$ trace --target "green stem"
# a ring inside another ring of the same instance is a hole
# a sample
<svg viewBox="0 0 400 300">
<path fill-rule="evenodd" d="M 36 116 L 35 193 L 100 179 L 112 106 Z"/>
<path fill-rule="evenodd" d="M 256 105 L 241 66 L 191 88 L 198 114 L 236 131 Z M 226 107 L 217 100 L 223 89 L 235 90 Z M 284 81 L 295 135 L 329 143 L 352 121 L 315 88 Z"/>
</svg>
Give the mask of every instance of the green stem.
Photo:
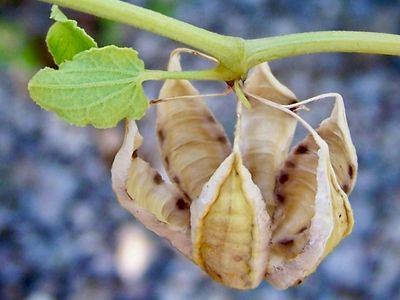
<svg viewBox="0 0 400 300">
<path fill-rule="evenodd" d="M 217 77 L 227 80 L 238 79 L 246 74 L 249 68 L 262 62 L 288 57 L 314 53 L 329 52 L 349 52 L 394 55 L 400 56 L 400 35 L 366 32 L 336 31 L 328 31 L 304 33 L 250 40 L 246 41 L 240 38 L 220 35 L 192 25 L 128 3 L 116 0 L 40 0 L 46 2 L 56 4 L 136 27 L 161 35 L 190 46 L 217 58 L 221 63 L 220 67 L 213 70 L 224 74 L 213 74 Z"/>
<path fill-rule="evenodd" d="M 141 75 L 141 81 L 154 80 L 179 79 L 194 80 L 211 80 L 224 81 L 228 81 L 232 80 L 232 75 L 230 71 L 224 70 L 219 67 L 213 68 L 208 70 L 190 71 L 173 71 L 151 70 L 146 70 L 144 74 Z"/>
<path fill-rule="evenodd" d="M 393 34 L 366 32 L 344 31 L 324 31 L 320 32 L 314 32 L 294 34 L 251 40 L 246 41 L 247 66 L 251 67 L 265 61 L 269 61 L 281 58 L 306 54 L 326 52 L 349 52 L 374 54 L 395 55 L 400 56 L 400 36 Z"/>
<path fill-rule="evenodd" d="M 100 17 L 133 26 L 168 38 L 190 46 L 206 53 L 216 58 L 226 67 L 231 66 L 231 71 L 241 73 L 243 70 L 237 71 L 237 65 L 233 62 L 237 61 L 237 58 L 242 56 L 244 49 L 244 43 L 242 39 L 228 36 L 220 35 L 195 26 L 138 6 L 117 0 L 39 0 L 50 3 L 73 9 Z"/>
</svg>

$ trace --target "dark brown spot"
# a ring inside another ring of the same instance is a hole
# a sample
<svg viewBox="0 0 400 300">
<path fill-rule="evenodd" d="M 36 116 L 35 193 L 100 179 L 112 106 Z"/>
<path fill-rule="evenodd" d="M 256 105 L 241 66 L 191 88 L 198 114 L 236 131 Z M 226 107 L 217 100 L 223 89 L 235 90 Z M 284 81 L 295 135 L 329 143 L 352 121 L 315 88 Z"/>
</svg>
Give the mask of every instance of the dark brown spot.
<svg viewBox="0 0 400 300">
<path fill-rule="evenodd" d="M 158 185 L 162 184 L 163 182 L 161 175 L 158 173 L 156 173 L 153 178 L 154 183 Z"/>
<path fill-rule="evenodd" d="M 342 216 L 342 214 L 339 214 L 339 218 L 343 217 Z"/>
<path fill-rule="evenodd" d="M 211 115 L 207 115 L 206 120 L 207 118 L 207 122 L 208 121 L 211 123 L 215 123 L 215 120 L 213 116 Z"/>
<path fill-rule="evenodd" d="M 298 280 L 297 283 L 297 285 L 299 285 L 303 283 L 303 281 L 302 280 Z"/>
<path fill-rule="evenodd" d="M 179 210 L 181 210 L 188 209 L 189 207 L 188 203 L 184 201 L 184 199 L 183 198 L 179 198 L 178 200 L 177 198 L 176 205 Z"/>
<path fill-rule="evenodd" d="M 169 167 L 169 158 L 166 156 L 164 159 L 166 167 Z"/>
<path fill-rule="evenodd" d="M 294 162 L 290 161 L 286 161 L 285 166 L 288 168 L 295 168 L 295 166 L 296 166 Z"/>
<path fill-rule="evenodd" d="M 277 194 L 276 197 L 277 198 L 278 202 L 283 203 L 285 202 L 285 197 L 281 194 Z"/>
<path fill-rule="evenodd" d="M 279 183 L 282 184 L 284 184 L 287 180 L 288 182 L 289 177 L 288 174 L 284 173 L 280 175 L 279 179 Z"/>
<path fill-rule="evenodd" d="M 297 233 L 298 234 L 300 234 L 307 230 L 309 228 L 306 226 L 302 227 Z"/>
<path fill-rule="evenodd" d="M 352 165 L 349 165 L 348 170 L 348 174 L 351 180 L 353 178 L 354 174 L 354 170 Z"/>
<path fill-rule="evenodd" d="M 304 145 L 299 145 L 295 151 L 295 154 L 304 154 L 308 152 L 308 147 Z"/>
<path fill-rule="evenodd" d="M 349 188 L 348 184 L 344 184 L 342 187 L 342 190 L 347 194 L 349 192 Z"/>
<path fill-rule="evenodd" d="M 137 158 L 138 154 L 137 152 L 139 151 L 135 150 L 132 154 L 131 156 L 133 160 L 134 159 Z"/>
<path fill-rule="evenodd" d="M 235 262 L 243 261 L 241 260 L 244 259 L 240 256 L 234 256 L 234 258 L 233 258 Z"/>
<path fill-rule="evenodd" d="M 270 274 L 267 270 L 264 274 L 264 278 L 271 276 L 270 275 Z"/>
<path fill-rule="evenodd" d="M 215 276 L 219 278 L 220 279 L 222 279 L 222 275 L 218 273 L 215 272 L 215 274 L 214 272 Z"/>
<path fill-rule="evenodd" d="M 294 240 L 292 239 L 283 239 L 278 242 L 278 243 L 285 246 L 292 246 L 294 244 Z"/>
<path fill-rule="evenodd" d="M 126 187 L 124 190 L 125 192 L 128 196 L 130 200 L 134 201 L 134 200 L 130 194 L 129 196 L 128 190 Z"/>
<path fill-rule="evenodd" d="M 217 137 L 217 141 L 223 144 L 226 144 L 227 142 L 227 138 L 224 136 L 222 135 Z"/>
<path fill-rule="evenodd" d="M 165 137 L 164 133 L 161 129 L 157 131 L 157 133 L 160 143 L 163 143 L 165 139 Z"/>
<path fill-rule="evenodd" d="M 291 105 L 299 102 L 296 100 L 292 100 L 294 101 L 290 101 L 292 102 L 287 105 Z M 299 107 L 297 106 L 293 107 L 290 108 L 291 111 L 294 111 Z"/>
<path fill-rule="evenodd" d="M 179 185 L 180 183 L 180 179 L 176 176 L 174 176 L 173 179 L 174 182 Z"/>
<path fill-rule="evenodd" d="M 232 81 L 226 81 L 226 83 L 229 87 L 233 87 L 234 85 L 234 80 L 230 80 Z"/>
</svg>

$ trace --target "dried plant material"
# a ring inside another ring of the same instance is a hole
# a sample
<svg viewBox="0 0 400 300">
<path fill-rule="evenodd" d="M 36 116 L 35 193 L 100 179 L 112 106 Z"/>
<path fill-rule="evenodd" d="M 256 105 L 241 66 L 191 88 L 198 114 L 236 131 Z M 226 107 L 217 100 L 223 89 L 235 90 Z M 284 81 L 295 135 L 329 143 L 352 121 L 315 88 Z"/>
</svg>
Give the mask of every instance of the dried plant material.
<svg viewBox="0 0 400 300">
<path fill-rule="evenodd" d="M 338 182 L 342 190 L 348 195 L 350 194 L 354 187 L 356 181 L 358 170 L 358 165 L 356 151 L 351 139 L 350 133 L 346 118 L 344 104 L 340 95 L 337 95 L 339 101 L 336 101 L 330 118 L 321 123 L 320 127 L 317 130 L 318 134 L 327 142 L 331 156 L 331 162 Z"/>
<path fill-rule="evenodd" d="M 190 203 L 177 188 L 173 185 L 165 182 L 159 173 L 155 170 L 146 162 L 138 157 L 132 160 L 128 175 L 127 186 L 127 193 L 131 198 L 136 200 L 139 205 L 151 213 L 159 220 L 170 225 L 182 228 L 188 227 L 189 221 L 189 211 Z"/>
<path fill-rule="evenodd" d="M 341 98 L 337 98 L 331 117 L 324 121 L 316 132 L 314 131 L 294 148 L 285 163 L 277 179 L 275 192 L 276 196 L 277 209 L 273 217 L 273 230 L 271 242 L 271 258 L 269 262 L 267 280 L 273 285 L 282 289 L 302 282 L 304 278 L 314 271 L 322 260 L 344 237 L 350 233 L 353 225 L 353 216 L 346 194 L 340 186 L 331 161 L 350 161 L 353 166 L 357 164 L 344 149 L 354 149 L 348 130 L 345 119 L 343 102 Z M 334 147 L 328 149 L 328 144 L 317 134 L 322 130 L 325 136 L 334 141 Z M 339 132 L 344 134 L 336 137 L 336 141 L 332 137 Z M 337 169 L 342 169 L 339 163 Z"/>
<path fill-rule="evenodd" d="M 274 194 L 275 178 L 284 161 L 287 157 L 296 126 L 296 119 L 284 112 L 272 107 L 266 105 L 254 99 L 249 99 L 252 109 L 243 109 L 242 116 L 242 138 L 240 144 L 243 155 L 243 160 L 245 165 L 249 170 L 252 175 L 252 179 L 260 189 L 267 206 L 268 213 L 272 215 L 275 208 Z M 245 81 L 245 91 L 277 103 L 284 105 L 295 103 L 297 100 L 296 96 L 286 87 L 277 80 L 272 73 L 267 63 L 263 63 L 255 67 L 253 71 Z"/>
<path fill-rule="evenodd" d="M 191 208 L 191 215 L 193 250 L 193 260 L 215 280 L 227 286 L 239 289 L 247 289 L 257 287 L 264 277 L 268 255 L 268 247 L 270 227 L 270 220 L 261 194 L 257 186 L 253 183 L 250 173 L 243 164 L 238 144 L 240 128 L 236 128 L 234 152 L 228 157 L 224 161 L 206 184 L 198 199 L 193 202 Z"/>
<path fill-rule="evenodd" d="M 316 269 L 322 260 L 352 229 L 353 217 L 347 195 L 353 189 L 357 173 L 357 158 L 348 127 L 342 98 L 336 94 L 326 94 L 337 98 L 331 115 L 315 130 L 292 110 L 324 97 L 320 96 L 297 103 L 294 94 L 276 80 L 266 63 L 257 67 L 247 80 L 243 92 L 237 82 L 234 87 L 239 97 L 246 98 L 245 93 L 249 96 L 250 109 L 242 108 L 242 103 L 238 103 L 237 120 L 234 145 L 232 150 L 223 128 L 215 119 L 198 93 L 188 81 L 168 80 L 160 93 L 160 98 L 166 100 L 158 102 L 157 133 L 164 163 L 172 183 L 168 183 L 145 161 L 135 155 L 143 140 L 134 122 L 128 122 L 124 142 L 115 159 L 112 169 L 113 187 L 121 204 L 148 228 L 163 237 L 217 281 L 229 287 L 240 289 L 256 288 L 264 278 L 277 288 L 284 289 L 301 282 Z M 307 128 L 310 134 L 288 154 L 297 121 Z M 176 51 L 171 57 L 169 70 L 180 70 L 179 56 Z"/>
<path fill-rule="evenodd" d="M 205 102 L 199 94 L 197 90 L 187 80 L 167 80 L 163 86 L 160 92 L 159 98 L 164 98 L 193 95 L 199 95 L 197 98 L 189 99 L 176 99 L 172 101 L 166 101 L 157 105 L 157 133 L 164 165 L 170 177 L 182 190 L 190 199 L 194 199 L 198 197 L 203 186 L 222 162 L 231 152 L 231 146 L 223 128 L 209 110 Z M 175 71 L 181 70 L 179 59 L 179 54 L 171 55 L 168 70 Z"/>
<path fill-rule="evenodd" d="M 182 193 L 171 184 L 167 183 L 145 162 L 137 157 L 137 150 L 140 146 L 142 142 L 142 138 L 134 121 L 127 122 L 125 137 L 123 143 L 115 158 L 111 171 L 112 175 L 112 185 L 118 200 L 122 206 L 134 215 L 137 220 L 154 233 L 169 240 L 173 246 L 183 253 L 187 257 L 191 258 L 191 243 L 189 229 L 189 205 Z"/>
</svg>

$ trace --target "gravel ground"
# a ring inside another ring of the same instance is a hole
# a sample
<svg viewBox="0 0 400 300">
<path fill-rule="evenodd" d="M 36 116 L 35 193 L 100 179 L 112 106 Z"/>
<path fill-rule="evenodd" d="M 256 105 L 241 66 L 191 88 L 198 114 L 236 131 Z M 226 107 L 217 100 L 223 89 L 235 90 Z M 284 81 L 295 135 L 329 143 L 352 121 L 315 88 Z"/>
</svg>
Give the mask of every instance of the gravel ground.
<svg viewBox="0 0 400 300">
<path fill-rule="evenodd" d="M 356 220 L 354 231 L 321 265 L 317 272 L 302 285 L 282 292 L 274 289 L 265 283 L 253 291 L 239 292 L 220 286 L 179 255 L 164 241 L 147 231 L 117 204 L 111 189 L 109 166 L 109 150 L 104 150 L 107 145 L 118 143 L 120 130 L 102 132 L 89 128 L 78 128 L 67 125 L 52 114 L 42 111 L 28 98 L 26 84 L 33 71 L 20 70 L 17 63 L 0 65 L 0 299 L 48 300 L 53 299 L 333 299 L 400 299 L 400 230 L 400 150 L 400 59 L 380 56 L 340 54 L 323 54 L 287 59 L 271 63 L 276 75 L 302 99 L 326 92 L 339 91 L 345 98 L 349 123 L 359 160 L 359 180 L 350 198 Z M 226 0 L 222 1 L 199 1 L 163 1 L 175 6 L 175 17 L 221 33 L 252 38 L 280 34 L 316 30 L 333 30 L 338 29 L 380 31 L 400 34 L 400 1 L 309 1 L 305 4 L 299 1 Z M 177 44 L 141 31 L 117 26 L 119 43 L 137 48 L 149 68 L 161 68 L 166 65 L 168 54 Z M 5 7 L 3 19 L 20 18 L 27 35 L 43 35 L 48 25 L 46 5 L 31 1 L 15 8 Z M 159 166 L 157 147 L 154 143 L 154 113 L 153 108 L 139 124 L 146 137 L 146 159 Z M 210 105 L 231 133 L 233 123 L 233 99 L 209 99 Z M 324 118 L 329 108 L 329 102 L 318 104 L 308 115 L 314 124 Z M 196 83 L 203 93 L 224 89 L 222 85 Z M 160 83 L 146 85 L 146 92 L 150 98 L 156 97 Z M 187 65 L 194 67 L 202 66 L 199 62 L 188 60 Z M 142 5 L 150 5 L 152 1 L 130 1 Z"/>
</svg>

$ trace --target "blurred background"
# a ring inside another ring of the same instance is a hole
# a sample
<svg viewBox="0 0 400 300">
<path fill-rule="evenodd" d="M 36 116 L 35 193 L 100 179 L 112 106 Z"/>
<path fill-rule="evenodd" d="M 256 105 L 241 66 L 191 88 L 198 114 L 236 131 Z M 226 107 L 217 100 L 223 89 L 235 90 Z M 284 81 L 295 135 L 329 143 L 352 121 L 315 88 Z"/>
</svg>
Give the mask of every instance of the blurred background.
<svg viewBox="0 0 400 300">
<path fill-rule="evenodd" d="M 175 251 L 164 241 L 145 229 L 119 206 L 111 189 L 109 168 L 122 136 L 122 129 L 104 130 L 71 127 L 52 114 L 43 111 L 30 100 L 26 88 L 29 78 L 42 66 L 54 66 L 43 41 L 51 22 L 48 17 L 50 6 L 37 1 L 1 0 L 0 5 L 0 299 L 52 300 L 57 299 L 271 299 L 400 299 L 400 58 L 356 54 L 326 54 L 305 56 L 272 62 L 271 66 L 276 76 L 303 99 L 334 90 L 344 95 L 348 120 L 359 159 L 359 180 L 350 198 L 356 220 L 353 234 L 342 243 L 301 286 L 278 292 L 266 283 L 252 291 L 240 292 L 220 286 Z M 329 30 L 365 30 L 400 34 L 400 0 L 379 1 L 375 0 L 352 1 L 342 0 L 311 1 L 225 0 L 208 1 L 194 0 L 131 0 L 131 2 L 221 33 L 251 38 L 306 31 Z M 148 68 L 165 68 L 170 50 L 181 45 L 145 32 L 64 9 L 67 15 L 77 20 L 101 45 L 113 44 L 137 48 Z M 142 153 L 154 166 L 161 168 L 154 136 L 154 106 L 138 125 L 146 140 Z M 210 105 L 231 135 L 234 122 L 234 98 L 209 98 Z M 324 101 L 304 115 L 315 125 L 328 115 L 333 101 Z M 223 91 L 225 85 L 196 81 L 196 86 L 204 93 Z M 146 92 L 149 98 L 156 98 L 161 82 L 146 83 Z M 185 59 L 185 68 L 202 68 L 205 64 L 199 60 Z"/>
</svg>

